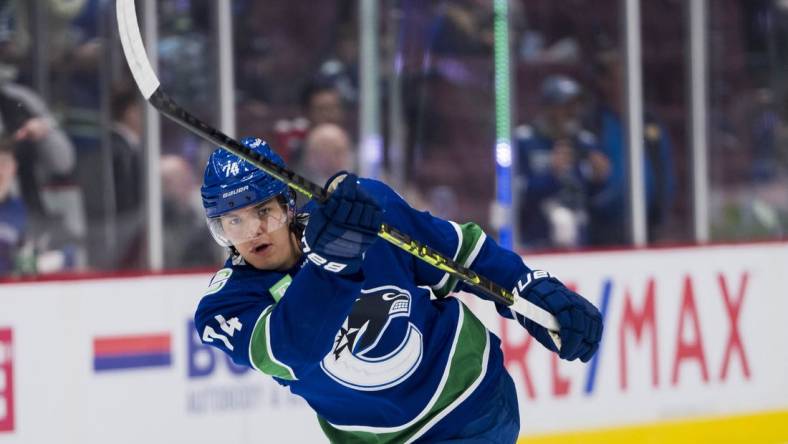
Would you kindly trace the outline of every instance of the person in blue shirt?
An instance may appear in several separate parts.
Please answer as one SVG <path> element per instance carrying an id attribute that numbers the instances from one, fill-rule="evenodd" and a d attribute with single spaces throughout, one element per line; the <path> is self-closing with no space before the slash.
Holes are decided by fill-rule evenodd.
<path id="1" fill-rule="evenodd" d="M 508 288 L 523 289 L 518 294 L 554 315 L 560 324 L 561 350 L 557 350 L 546 329 L 498 304 L 498 313 L 523 325 L 538 341 L 564 359 L 588 362 L 597 350 L 602 333 L 602 319 L 597 308 L 546 272 L 530 269 L 517 254 L 500 247 L 474 223 L 458 224 L 413 209 L 386 184 L 342 171 L 327 181 L 328 200 L 321 204 L 311 201 L 298 210 L 291 189 L 242 159 L 218 149 L 209 158 L 201 191 L 209 227 L 215 241 L 228 248 L 229 256 L 223 268 L 214 275 L 195 312 L 195 328 L 202 341 L 227 353 L 235 362 L 270 376 L 306 401 L 316 412 L 319 424 L 329 440 L 336 443 L 471 442 L 515 443 L 519 433 L 519 412 L 514 385 L 504 366 L 500 342 L 457 298 L 446 296 L 455 291 L 477 291 L 376 236 L 382 222 L 389 223 L 422 243 Z M 241 143 L 283 168 L 284 161 L 260 139 L 246 138 Z"/>
<path id="2" fill-rule="evenodd" d="M 587 124 L 598 136 L 598 146 L 610 160 L 610 178 L 589 203 L 589 244 L 595 246 L 623 245 L 629 242 L 628 230 L 629 210 L 627 181 L 629 176 L 628 151 L 625 126 L 622 120 L 623 93 L 625 84 L 621 59 L 616 51 L 601 51 L 594 65 L 599 96 L 598 103 L 592 108 Z M 667 127 L 648 109 L 644 114 L 644 180 L 646 204 L 647 229 L 649 241 L 658 240 L 659 233 L 672 212 L 676 197 L 676 172 L 673 162 L 673 146 Z"/>
<path id="3" fill-rule="evenodd" d="M 595 135 L 583 129 L 580 123 L 581 98 L 582 88 L 573 78 L 562 75 L 553 75 L 545 78 L 540 91 L 540 112 L 531 124 L 519 126 L 515 131 L 518 153 L 517 182 L 521 197 L 518 214 L 519 234 L 522 245 L 529 248 L 565 248 L 586 246 L 588 237 L 588 215 L 590 203 L 605 185 L 610 174 L 610 163 L 607 156 L 598 148 Z"/>

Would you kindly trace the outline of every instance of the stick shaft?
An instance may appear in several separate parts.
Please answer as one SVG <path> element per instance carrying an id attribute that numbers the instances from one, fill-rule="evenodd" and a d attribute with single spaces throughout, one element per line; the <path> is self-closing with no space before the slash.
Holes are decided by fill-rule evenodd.
<path id="1" fill-rule="evenodd" d="M 291 170 L 282 167 L 259 155 L 247 147 L 200 120 L 183 109 L 159 88 L 150 97 L 149 102 L 160 112 L 186 129 L 211 142 L 220 146 L 276 178 L 307 197 L 323 203 L 327 198 L 325 190 Z M 508 290 L 483 277 L 387 224 L 383 224 L 377 235 L 383 239 L 424 261 L 478 288 L 498 302 L 511 306 L 514 301 L 514 295 Z"/>
<path id="2" fill-rule="evenodd" d="M 181 107 L 163 91 L 145 52 L 137 20 L 134 0 L 117 0 L 116 6 L 120 38 L 128 65 L 143 96 L 160 112 L 186 129 L 249 162 L 307 197 L 322 203 L 326 201 L 327 195 L 325 190 L 303 177 L 264 158 L 239 142 L 197 118 Z M 512 292 L 413 239 L 409 236 L 386 224 L 382 224 L 378 235 L 383 239 L 437 268 L 444 271 L 478 289 L 495 301 L 506 305 L 515 311 L 547 328 L 560 348 L 559 327 L 554 317 L 530 302 L 520 298 L 515 299 Z"/>

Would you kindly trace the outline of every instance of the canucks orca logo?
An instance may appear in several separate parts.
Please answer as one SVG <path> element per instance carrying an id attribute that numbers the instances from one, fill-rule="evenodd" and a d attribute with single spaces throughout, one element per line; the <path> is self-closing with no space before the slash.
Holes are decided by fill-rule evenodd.
<path id="1" fill-rule="evenodd" d="M 370 391 L 381 390 L 396 385 L 411 375 L 421 362 L 423 351 L 422 336 L 418 329 L 407 320 L 410 314 L 411 294 L 406 290 L 393 286 L 384 286 L 362 291 L 362 296 L 357 300 L 336 337 L 333 351 L 322 360 L 321 367 L 327 375 L 342 385 L 359 390 Z M 400 321 L 394 321 L 398 318 L 405 318 Z"/>
<path id="2" fill-rule="evenodd" d="M 356 354 L 361 355 L 374 348 L 390 321 L 395 317 L 408 316 L 410 311 L 410 299 L 408 294 L 397 289 L 399 291 L 387 291 L 381 295 L 367 296 L 357 300 L 345 324 L 340 330 L 333 353 L 336 359 L 340 357 L 343 351 L 347 349 Z"/>

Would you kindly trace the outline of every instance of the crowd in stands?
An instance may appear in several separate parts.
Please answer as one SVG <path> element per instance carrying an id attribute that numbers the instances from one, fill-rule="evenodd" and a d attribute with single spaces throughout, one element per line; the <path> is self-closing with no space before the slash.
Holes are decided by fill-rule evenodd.
<path id="1" fill-rule="evenodd" d="M 148 267 L 144 104 L 126 68 L 114 30 L 114 3 L 101 0 L 11 0 L 0 3 L 0 278 L 61 272 L 139 270 Z M 529 251 L 616 246 L 629 244 L 628 147 L 626 134 L 625 81 L 617 0 L 510 0 L 510 42 L 513 57 L 514 175 L 518 247 Z M 448 219 L 477 221 L 492 231 L 490 204 L 494 198 L 494 15 L 489 1 L 426 2 L 407 0 L 380 8 L 380 64 L 385 153 L 398 129 L 404 136 L 405 173 L 399 190 L 414 206 Z M 320 185 L 337 170 L 358 168 L 359 44 L 357 1 L 303 2 L 237 0 L 232 2 L 237 136 L 256 135 L 268 140 L 294 170 Z M 722 0 L 711 5 L 710 92 L 709 146 L 713 239 L 785 238 L 788 222 L 788 82 L 775 74 L 788 65 L 788 44 L 769 36 L 788 34 L 788 10 L 779 1 L 741 2 Z M 691 187 L 684 51 L 687 35 L 678 16 L 685 13 L 683 1 L 659 0 L 643 3 L 644 117 L 644 182 L 649 243 L 691 241 Z M 213 146 L 164 119 L 161 130 L 161 177 L 165 267 L 170 268 L 215 267 L 224 254 L 209 243 L 199 198 L 202 167 Z M 158 55 L 160 79 L 177 101 L 205 121 L 217 123 L 213 2 L 190 0 L 156 1 L 160 19 Z M 771 16 L 771 30 L 754 25 L 762 16 Z M 47 27 L 46 42 L 37 41 L 43 20 Z"/>

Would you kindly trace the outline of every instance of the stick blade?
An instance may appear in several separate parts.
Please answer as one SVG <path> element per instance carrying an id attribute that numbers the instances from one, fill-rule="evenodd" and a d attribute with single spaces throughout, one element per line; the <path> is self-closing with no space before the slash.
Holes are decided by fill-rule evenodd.
<path id="1" fill-rule="evenodd" d="M 125 57 L 138 87 L 147 101 L 158 88 L 160 83 L 148 59 L 143 43 L 137 18 L 135 4 L 134 0 L 117 0 L 116 5 L 116 13 L 117 17 L 119 34 Z"/>

